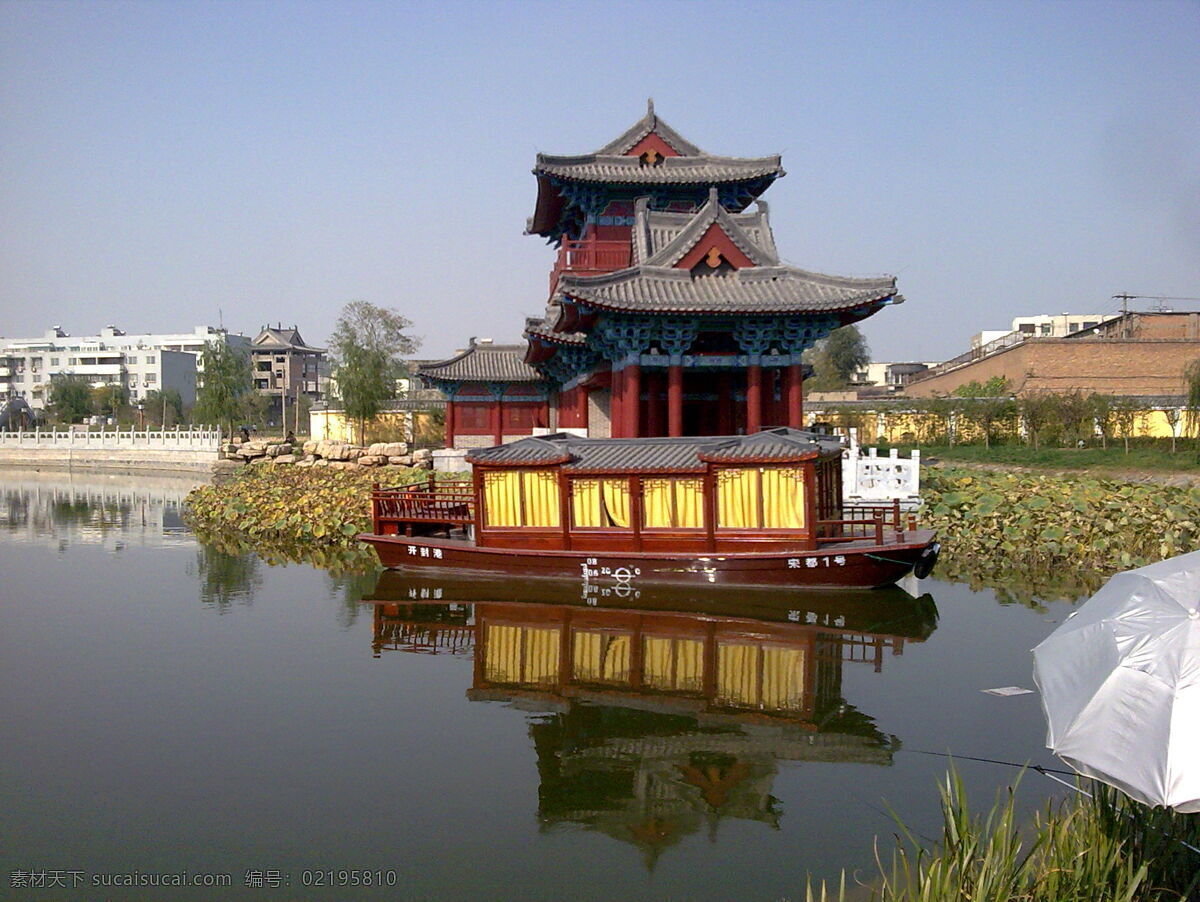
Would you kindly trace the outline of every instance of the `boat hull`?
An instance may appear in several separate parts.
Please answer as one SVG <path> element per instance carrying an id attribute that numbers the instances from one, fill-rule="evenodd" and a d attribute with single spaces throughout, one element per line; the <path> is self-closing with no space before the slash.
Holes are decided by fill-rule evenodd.
<path id="1" fill-rule="evenodd" d="M 926 573 L 937 548 L 932 531 L 918 530 L 906 533 L 907 540 L 878 545 L 841 545 L 816 551 L 764 551 L 717 554 L 671 554 L 659 552 L 600 552 L 480 547 L 467 540 L 361 534 L 358 538 L 373 547 L 385 568 L 423 572 L 431 570 L 466 571 L 504 575 L 578 580 L 582 582 L 634 586 L 645 583 L 674 583 L 704 585 L 813 587 L 818 588 L 869 588 L 894 584 L 921 564 Z"/>

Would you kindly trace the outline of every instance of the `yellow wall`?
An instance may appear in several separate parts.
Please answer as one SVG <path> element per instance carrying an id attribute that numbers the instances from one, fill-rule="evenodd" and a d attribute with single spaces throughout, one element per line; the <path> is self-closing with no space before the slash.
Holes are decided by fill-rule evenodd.
<path id="1" fill-rule="evenodd" d="M 806 410 L 806 421 L 808 425 L 819 422 L 833 425 L 839 433 L 844 433 L 848 426 L 859 428 L 859 442 L 864 445 L 872 443 L 903 444 L 941 444 L 945 442 L 946 425 L 944 417 L 931 413 L 894 410 L 873 410 L 864 406 L 849 414 L 839 411 Z M 1161 410 L 1146 410 L 1136 413 L 1133 437 L 1171 438 L 1172 431 L 1166 414 Z M 983 442 L 982 429 L 961 415 L 956 421 L 956 443 L 974 444 Z M 1016 419 L 993 428 L 993 436 L 1015 437 L 1020 433 Z M 1181 437 L 1195 432 L 1189 428 L 1186 412 L 1182 412 L 1176 435 Z M 1114 437 L 1120 437 L 1120 429 L 1114 429 Z"/>
<path id="2" fill-rule="evenodd" d="M 406 411 L 385 411 L 379 414 L 375 420 L 366 424 L 366 438 L 364 442 L 358 434 L 358 423 L 349 421 L 342 410 L 311 410 L 309 414 L 310 437 L 314 440 L 325 440 L 361 444 L 379 441 L 411 441 L 411 424 L 410 413 Z"/>

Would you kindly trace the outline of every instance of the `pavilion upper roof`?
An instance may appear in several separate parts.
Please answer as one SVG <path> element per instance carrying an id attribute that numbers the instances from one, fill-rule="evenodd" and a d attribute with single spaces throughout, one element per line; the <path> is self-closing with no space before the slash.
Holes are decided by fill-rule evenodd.
<path id="1" fill-rule="evenodd" d="M 665 184 L 680 183 L 709 184 L 758 178 L 764 176 L 778 177 L 784 174 L 780 155 L 756 158 L 726 157 L 709 154 L 683 137 L 656 114 L 651 99 L 645 115 L 617 138 L 592 153 L 579 155 L 537 155 L 534 171 L 537 175 L 552 175 L 571 180 L 598 182 L 617 182 L 641 184 Z M 639 154 L 631 153 L 652 135 L 663 141 L 676 155 L 665 155 L 656 165 L 644 165 Z"/>
<path id="2" fill-rule="evenodd" d="M 579 155 L 537 155 L 533 172 L 539 179 L 539 193 L 536 210 L 526 226 L 529 233 L 553 235 L 563 211 L 564 197 L 553 184 L 554 180 L 596 185 L 633 186 L 694 186 L 703 187 L 746 182 L 750 196 L 757 196 L 775 179 L 785 174 L 780 155 L 754 158 L 728 157 L 709 154 L 687 140 L 657 116 L 650 100 L 646 115 L 613 141 L 591 153 Z M 653 163 L 647 163 L 641 152 L 647 148 L 653 151 Z"/>
<path id="3" fill-rule="evenodd" d="M 543 382 L 543 378 L 536 369 L 524 362 L 527 347 L 524 343 L 500 345 L 479 342 L 472 338 L 469 347 L 464 351 L 446 360 L 420 365 L 418 375 L 427 380 L 454 382 Z"/>

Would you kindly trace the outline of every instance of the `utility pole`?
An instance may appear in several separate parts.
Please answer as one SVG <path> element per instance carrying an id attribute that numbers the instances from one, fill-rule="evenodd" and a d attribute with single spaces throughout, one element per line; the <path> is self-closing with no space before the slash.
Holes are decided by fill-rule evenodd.
<path id="1" fill-rule="evenodd" d="M 1122 339 L 1129 339 L 1128 305 L 1128 301 L 1137 297 L 1127 293 L 1112 295 L 1112 299 L 1118 299 L 1122 301 Z"/>

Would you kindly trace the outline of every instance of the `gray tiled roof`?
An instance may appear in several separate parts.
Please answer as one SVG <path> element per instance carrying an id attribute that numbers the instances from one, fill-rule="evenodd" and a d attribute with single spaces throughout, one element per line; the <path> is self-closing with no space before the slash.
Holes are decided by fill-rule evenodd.
<path id="1" fill-rule="evenodd" d="M 557 319 L 558 313 L 557 309 L 552 309 L 543 317 L 539 318 L 535 317 L 527 318 L 524 331 L 526 335 L 545 339 L 555 343 L 569 345 L 585 345 L 587 338 L 585 334 L 577 332 L 571 333 L 553 331 L 553 324 Z"/>
<path id="2" fill-rule="evenodd" d="M 756 266 L 779 264 L 779 260 L 767 216 L 767 206 L 761 202 L 753 214 L 732 214 L 719 203 L 717 188 L 710 189 L 709 200 L 695 213 L 650 212 L 647 198 L 639 198 L 635 205 L 635 224 L 633 230 L 634 264 L 669 267 L 678 263 L 696 244 L 713 224 L 717 224 Z"/>
<path id="3" fill-rule="evenodd" d="M 688 141 L 655 114 L 652 97 L 647 102 L 647 112 L 642 118 L 616 139 L 598 150 L 597 154 L 625 154 L 650 133 L 654 132 L 681 155 L 690 156 L 702 155 L 700 148 Z"/>
<path id="4" fill-rule="evenodd" d="M 780 156 L 753 159 L 711 156 L 693 157 L 666 157 L 656 166 L 644 166 L 637 157 L 590 154 L 575 156 L 553 156 L 538 154 L 533 172 L 537 175 L 548 175 L 579 181 L 627 184 L 715 184 L 749 180 L 765 176 L 780 176 L 784 174 Z"/>
<path id="5" fill-rule="evenodd" d="M 324 349 L 308 346 L 305 342 L 296 328 L 276 328 L 264 327 L 251 343 L 251 350 L 293 350 L 323 353 Z"/>
<path id="6" fill-rule="evenodd" d="M 469 382 L 539 382 L 544 380 L 535 369 L 524 362 L 526 344 L 500 345 L 476 344 L 473 340 L 471 346 L 465 351 L 444 361 L 421 365 L 418 370 L 418 375 L 430 379 Z"/>
<path id="7" fill-rule="evenodd" d="M 550 175 L 572 180 L 642 184 L 709 184 L 748 180 L 766 176 L 781 177 L 784 173 L 779 155 L 759 158 L 720 157 L 708 154 L 685 139 L 656 115 L 651 100 L 646 115 L 615 140 L 591 154 L 564 156 L 538 154 L 533 172 L 538 175 Z M 627 156 L 628 151 L 653 131 L 679 153 L 679 157 L 665 157 L 657 166 L 643 166 L 638 156 Z"/>
<path id="8" fill-rule="evenodd" d="M 720 314 L 725 313 L 817 313 L 845 311 L 890 298 L 899 303 L 894 277 L 856 278 L 819 274 L 784 265 L 748 267 L 737 271 L 695 275 L 687 270 L 670 267 L 640 266 L 597 276 L 562 276 L 559 287 L 562 294 L 599 308 L 635 312 Z"/>
<path id="9" fill-rule="evenodd" d="M 673 242 L 683 233 L 696 217 L 695 213 L 658 212 L 646 209 L 644 215 L 640 212 L 643 206 L 639 201 L 633 234 L 635 263 L 647 261 Z M 767 215 L 767 204 L 759 199 L 756 211 L 745 213 L 725 213 L 726 217 L 747 237 L 752 244 L 778 262 L 778 255 Z M 696 236 L 703 234 L 703 229 Z"/>
<path id="10" fill-rule="evenodd" d="M 560 433 L 541 437 L 523 439 L 504 445 L 471 451 L 467 457 L 472 463 L 507 465 L 533 465 L 562 463 L 565 470 L 580 472 L 666 472 L 687 473 L 704 471 L 706 461 L 723 462 L 787 462 L 810 458 L 817 454 L 829 455 L 840 453 L 841 445 L 837 439 L 786 428 L 779 428 L 747 436 L 618 439 L 587 439 Z"/>

